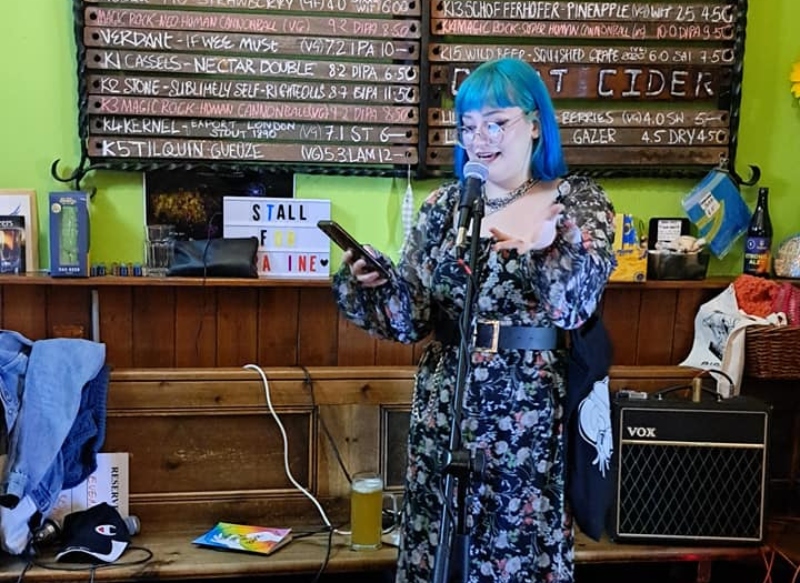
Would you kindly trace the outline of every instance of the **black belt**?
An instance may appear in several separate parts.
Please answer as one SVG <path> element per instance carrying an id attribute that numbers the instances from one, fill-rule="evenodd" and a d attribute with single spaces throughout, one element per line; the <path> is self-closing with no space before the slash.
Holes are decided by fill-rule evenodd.
<path id="1" fill-rule="evenodd" d="M 518 349 L 529 350 L 554 350 L 560 346 L 560 329 L 551 327 L 540 327 L 529 325 L 507 325 L 495 320 L 479 320 L 472 332 L 472 347 L 474 351 L 493 352 Z M 437 341 L 447 345 L 457 345 L 460 340 L 460 333 L 459 322 L 451 320 L 438 320 L 434 328 L 434 336 Z"/>

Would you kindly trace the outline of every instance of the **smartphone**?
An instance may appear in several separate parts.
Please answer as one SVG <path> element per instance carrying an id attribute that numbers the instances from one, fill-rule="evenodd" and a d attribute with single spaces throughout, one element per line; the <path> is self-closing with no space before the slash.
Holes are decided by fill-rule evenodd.
<path id="1" fill-rule="evenodd" d="M 383 278 L 390 279 L 390 272 L 380 263 L 349 233 L 340 225 L 334 221 L 330 220 L 321 220 L 316 224 L 324 233 L 344 251 L 349 250 L 353 250 L 356 258 L 362 258 L 366 261 L 367 265 L 370 270 L 379 272 Z"/>

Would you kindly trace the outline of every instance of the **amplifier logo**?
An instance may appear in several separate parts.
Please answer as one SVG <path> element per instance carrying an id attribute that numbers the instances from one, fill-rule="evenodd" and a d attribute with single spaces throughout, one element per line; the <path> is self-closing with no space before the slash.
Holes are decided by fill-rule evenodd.
<path id="1" fill-rule="evenodd" d="M 656 427 L 641 427 L 627 426 L 626 429 L 629 437 L 644 438 L 656 438 Z"/>

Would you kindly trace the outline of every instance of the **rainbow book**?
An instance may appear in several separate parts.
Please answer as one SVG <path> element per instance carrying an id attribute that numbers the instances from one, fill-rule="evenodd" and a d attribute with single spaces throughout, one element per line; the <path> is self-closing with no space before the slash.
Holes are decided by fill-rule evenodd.
<path id="1" fill-rule="evenodd" d="M 219 521 L 213 528 L 196 539 L 192 542 L 199 545 L 268 555 L 274 552 L 292 540 L 291 528 L 281 528 L 234 524 Z"/>

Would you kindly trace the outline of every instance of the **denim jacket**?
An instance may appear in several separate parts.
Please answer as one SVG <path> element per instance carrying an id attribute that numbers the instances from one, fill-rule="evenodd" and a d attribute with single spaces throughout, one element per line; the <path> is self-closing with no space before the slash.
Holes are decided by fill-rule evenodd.
<path id="1" fill-rule="evenodd" d="M 8 440 L 8 458 L 0 480 L 0 504 L 13 509 L 23 496 L 30 495 L 38 510 L 46 516 L 55 504 L 65 481 L 64 448 L 81 409 L 83 387 L 104 370 L 105 345 L 82 339 L 52 339 L 32 341 L 13 331 L 0 330 L 0 394 Z M 97 389 L 101 395 L 100 403 L 104 413 L 106 385 Z M 88 475 L 90 470 L 77 472 L 83 476 Z"/>

